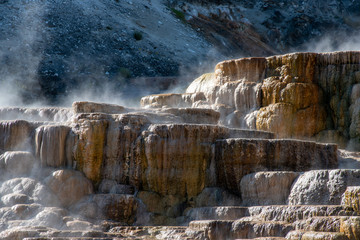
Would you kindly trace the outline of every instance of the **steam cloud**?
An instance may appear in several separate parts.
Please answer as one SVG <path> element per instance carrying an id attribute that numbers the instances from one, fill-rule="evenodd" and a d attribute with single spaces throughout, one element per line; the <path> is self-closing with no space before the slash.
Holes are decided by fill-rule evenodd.
<path id="1" fill-rule="evenodd" d="M 1 83 L 0 94 L 0 106 L 22 105 L 24 104 L 23 97 L 36 97 L 27 91 L 31 88 L 36 89 L 38 84 L 36 80 L 37 76 L 37 70 L 41 59 L 42 45 L 42 39 L 45 37 L 42 31 L 43 25 L 41 20 L 47 3 L 42 2 L 41 4 L 35 1 L 28 2 L 26 8 L 21 6 L 21 1 L 13 4 L 19 9 L 19 11 L 16 16 L 4 16 L 4 28 L 12 28 L 11 22 L 7 22 L 6 17 L 14 20 L 20 26 L 14 31 L 14 35 L 7 34 L 5 39 L 0 39 L 0 61 L 1 65 L 0 70 L 0 79 Z M 13 12 L 6 13 L 11 15 Z"/>
<path id="2" fill-rule="evenodd" d="M 0 93 L 0 107 L 11 106 L 37 106 L 48 105 L 41 85 L 39 73 L 42 69 L 43 61 L 50 59 L 47 50 L 53 40 L 48 25 L 51 6 L 49 2 L 38 0 L 33 1 L 21 1 L 12 3 L 8 11 L 2 11 L 8 14 L 0 18 L 0 31 L 5 33 L 6 38 L 0 39 L 0 80 L 1 84 Z M 72 102 L 83 100 L 110 103 L 131 106 L 138 106 L 140 96 L 161 92 L 156 90 L 146 91 L 140 90 L 141 85 L 131 86 L 131 84 L 118 84 L 127 81 L 121 77 L 109 75 L 105 65 L 86 55 L 86 44 L 79 53 L 73 52 L 62 61 L 67 66 L 66 79 L 60 79 L 59 83 L 54 80 L 54 85 L 69 84 L 70 86 L 65 89 L 57 104 L 63 106 L 69 106 Z M 199 63 L 200 67 L 189 69 L 180 69 L 180 85 L 171 85 L 167 92 L 184 92 L 189 82 L 204 72 L 212 71 L 215 64 L 224 58 L 215 51 L 203 54 L 203 60 L 207 56 L 207 60 Z M 10 6 L 8 1 L 0 7 Z M 73 88 L 72 82 L 80 83 Z M 137 97 L 131 99 L 131 94 Z M 112 82 L 112 78 L 119 78 Z M 91 68 L 91 72 L 86 71 Z"/>
<path id="3" fill-rule="evenodd" d="M 360 49 L 360 32 L 356 32 L 351 34 L 341 33 L 328 33 L 318 39 L 314 39 L 309 42 L 305 44 L 305 47 L 299 49 L 302 51 L 309 52 L 323 52 L 346 51 L 359 51 Z"/>

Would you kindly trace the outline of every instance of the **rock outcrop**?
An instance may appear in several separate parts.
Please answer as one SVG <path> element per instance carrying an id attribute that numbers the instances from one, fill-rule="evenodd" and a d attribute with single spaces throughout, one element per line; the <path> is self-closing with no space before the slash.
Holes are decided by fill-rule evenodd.
<path id="1" fill-rule="evenodd" d="M 214 109 L 221 113 L 220 123 L 231 126 L 271 131 L 276 133 L 278 137 L 291 137 L 334 142 L 353 149 L 359 149 L 359 139 L 357 131 L 358 121 L 359 90 L 360 52 L 335 52 L 333 53 L 298 53 L 262 58 L 246 58 L 221 62 L 215 66 L 214 73 L 204 75 L 194 81 L 186 90 L 187 94 L 203 93 L 207 98 L 187 103 L 193 107 L 206 107 Z M 151 105 L 144 100 L 148 97 L 143 98 L 143 105 L 157 107 L 161 107 L 167 104 L 157 100 L 153 95 Z"/>
<path id="2" fill-rule="evenodd" d="M 350 208 L 359 213 L 360 211 L 360 187 L 358 186 L 348 186 L 342 197 L 342 204 Z"/>
<path id="3" fill-rule="evenodd" d="M 59 170 L 47 175 L 45 183 L 55 194 L 60 206 L 73 209 L 78 213 L 93 218 L 100 216 L 131 224 L 140 221 L 135 218 L 139 211 L 147 211 L 146 218 L 155 223 L 163 224 L 180 223 L 185 221 L 184 210 L 190 207 L 209 206 L 209 200 L 213 198 L 213 205 L 240 205 L 242 193 L 240 181 L 244 175 L 263 170 L 307 171 L 312 169 L 333 168 L 337 166 L 337 157 L 336 146 L 290 140 L 271 140 L 275 136 L 269 132 L 229 128 L 224 126 L 212 125 L 218 121 L 220 114 L 213 109 L 169 108 L 139 112 L 134 109 L 126 109 L 120 106 L 82 102 L 75 102 L 73 106 L 73 117 L 65 122 L 58 123 L 46 122 L 9 121 L 3 122 L 5 136 L 2 151 L 17 150 L 26 150 L 35 155 L 37 164 L 43 168 L 74 168 L 82 172 L 89 181 L 71 170 Z M 129 206 L 129 210 L 113 211 L 121 205 Z M 4 155 L 5 171 L 8 164 L 7 151 Z M 93 194 L 93 189 L 104 196 Z M 173 123 L 177 120 L 190 123 Z M 129 215 L 123 215 L 122 211 L 127 211 Z M 25 145 L 20 139 L 26 139 Z"/>
<path id="4" fill-rule="evenodd" d="M 360 170 L 322 170 L 318 171 L 312 171 L 306 172 L 299 177 L 296 181 L 292 187 L 289 198 L 289 205 L 317 205 L 330 204 L 339 205 L 341 202 L 342 195 L 346 190 L 348 186 L 356 186 L 360 185 Z"/>
<path id="5" fill-rule="evenodd" d="M 117 114 L 127 112 L 125 107 L 113 104 L 96 103 L 92 102 L 82 101 L 84 102 L 74 102 L 72 106 L 74 113 L 92 113 L 96 112 L 98 113 Z"/>
<path id="6" fill-rule="evenodd" d="M 31 148 L 30 137 L 31 137 L 31 133 L 34 129 L 36 127 L 32 124 L 26 121 L 22 120 L 16 120 L 14 121 L 5 121 L 1 122 L 0 129 L 1 136 L 2 136 L 0 140 L 0 149 L 9 151 L 24 150 L 29 150 L 26 148 Z"/>
<path id="7" fill-rule="evenodd" d="M 69 163 L 66 162 L 67 157 L 66 148 L 66 140 L 68 135 L 70 131 L 70 127 L 66 126 L 56 125 L 48 125 L 46 126 L 42 126 L 36 129 L 35 134 L 36 152 L 36 156 L 40 159 L 40 164 L 44 166 L 57 167 L 65 166 Z"/>
<path id="8" fill-rule="evenodd" d="M 93 186 L 89 180 L 83 176 L 83 174 L 77 171 L 69 170 L 59 170 L 54 172 L 49 176 L 45 180 L 47 185 L 56 195 L 60 201 L 63 206 L 68 207 L 76 203 L 85 196 L 93 193 Z"/>
<path id="9" fill-rule="evenodd" d="M 321 145 L 311 142 L 306 142 L 290 140 L 235 139 L 217 140 L 215 147 L 215 157 L 218 183 L 231 190 L 237 192 L 241 191 L 240 186 L 241 179 L 246 175 L 253 172 L 264 171 L 307 171 L 310 169 L 319 169 L 334 168 L 337 166 L 336 145 Z"/>
<path id="10" fill-rule="evenodd" d="M 242 178 L 240 184 L 241 194 L 243 201 L 243 205 L 265 205 L 286 204 L 290 193 L 291 187 L 294 181 L 300 174 L 296 172 L 258 172 L 247 175 Z"/>
<path id="11" fill-rule="evenodd" d="M 357 101 L 356 71 L 360 54 L 351 52 L 329 54 L 300 53 L 266 58 L 242 59 L 218 63 L 214 74 L 195 80 L 189 89 L 202 92 L 149 96 L 142 99 L 143 109 L 127 108 L 117 105 L 88 102 L 75 102 L 71 109 L 48 110 L 55 115 L 34 121 L 23 111 L 24 120 L 4 120 L 0 122 L 0 218 L 0 238 L 5 239 L 70 237 L 107 238 L 137 237 L 141 239 L 210 239 L 269 238 L 307 239 L 326 238 L 357 239 L 359 222 L 358 189 L 360 185 L 360 172 L 357 168 L 358 153 L 340 150 L 336 144 L 306 141 L 306 137 L 315 139 L 334 134 L 335 139 L 355 147 L 357 123 Z M 158 225 L 180 226 L 162 229 Z M 338 102 L 352 106 L 347 110 Z M 338 169 L 350 165 L 354 169 Z M 238 126 L 246 126 L 251 129 L 243 129 Z M 328 72 L 334 68 L 335 73 Z"/>

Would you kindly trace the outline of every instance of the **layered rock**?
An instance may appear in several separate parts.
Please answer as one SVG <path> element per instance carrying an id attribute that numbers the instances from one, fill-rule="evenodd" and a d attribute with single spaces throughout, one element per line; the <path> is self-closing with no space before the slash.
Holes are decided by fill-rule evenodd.
<path id="1" fill-rule="evenodd" d="M 265 76 L 265 70 L 267 62 L 265 58 L 241 58 L 243 59 L 230 60 L 222 62 L 217 64 L 215 68 L 215 76 L 218 83 L 222 84 L 226 82 L 230 82 L 244 80 L 248 82 L 260 82 Z"/>
<path id="2" fill-rule="evenodd" d="M 87 177 L 95 182 L 99 182 L 101 175 L 101 166 L 103 162 L 103 158 L 106 138 L 106 131 L 109 124 L 108 117 L 100 114 L 92 115 L 89 120 L 79 119 L 79 125 L 78 138 L 75 146 L 74 159 L 77 165 L 76 167 L 82 170 Z"/>
<path id="3" fill-rule="evenodd" d="M 187 217 L 192 220 L 234 220 L 239 219 L 243 217 L 248 216 L 248 209 L 245 207 L 231 207 L 227 206 L 221 207 L 210 207 L 194 208 L 188 211 L 186 214 Z"/>
<path id="4" fill-rule="evenodd" d="M 309 218 L 304 221 L 301 221 L 296 224 L 296 229 L 304 232 L 312 232 L 313 235 L 319 234 L 319 232 L 327 233 L 331 232 L 335 235 L 343 235 L 343 239 L 358 239 L 360 232 L 360 217 L 356 216 L 342 216 L 340 217 L 317 217 Z"/>
<path id="5" fill-rule="evenodd" d="M 301 239 L 302 240 L 316 240 L 320 239 L 339 240 L 348 240 L 347 236 L 346 235 L 342 233 L 330 232 L 318 232 L 312 231 L 314 232 L 308 231 L 310 232 L 296 231 L 292 231 L 294 232 L 290 232 L 286 237 L 286 239 L 295 240 Z"/>
<path id="6" fill-rule="evenodd" d="M 281 56 L 271 57 L 267 58 L 267 73 L 269 73 L 262 86 L 262 107 L 258 115 L 257 122 L 257 128 L 262 129 L 273 129 L 282 137 L 310 137 L 314 136 L 326 128 L 326 118 L 327 114 L 325 110 L 330 102 L 326 97 L 328 93 L 324 92 L 324 87 L 321 82 L 321 78 L 317 79 L 322 71 L 322 64 L 328 65 L 337 64 L 352 64 L 345 61 L 342 63 L 335 59 L 339 56 L 335 54 L 335 58 L 329 57 L 329 63 L 322 60 L 325 54 L 303 53 L 297 53 Z M 345 53 L 339 53 L 340 58 L 347 54 Z M 316 76 L 315 71 L 319 71 Z M 351 52 L 347 55 L 351 56 Z"/>
<path id="7" fill-rule="evenodd" d="M 172 195 L 193 197 L 199 194 L 205 187 L 219 185 L 240 195 L 240 181 L 242 176 L 260 170 L 292 170 L 301 171 L 313 169 L 332 168 L 337 166 L 336 145 L 320 145 L 315 143 L 287 140 L 230 140 L 216 141 L 228 137 L 232 134 L 242 134 L 224 127 L 209 125 L 172 124 L 150 124 L 145 117 L 140 122 L 138 117 L 134 123 L 127 122 L 123 125 L 119 120 L 114 120 L 104 115 L 91 115 L 95 120 L 88 120 L 80 119 L 80 128 L 76 131 L 80 134 L 75 146 L 74 156 L 78 169 L 82 170 L 88 178 L 97 184 L 103 179 L 112 179 L 122 184 L 129 184 L 148 191 L 153 191 L 163 195 Z M 126 120 L 135 119 L 128 115 L 124 115 L 118 119 Z M 236 154 L 240 154 L 238 158 Z M 177 169 L 174 173 L 173 169 Z"/>
<path id="8" fill-rule="evenodd" d="M 351 211 L 347 211 L 343 206 L 339 205 L 274 205 L 272 206 L 254 206 L 248 208 L 250 219 L 260 221 L 280 221 L 289 223 L 293 223 L 315 217 L 323 217 L 350 216 L 358 216 L 355 212 Z"/>
<path id="9" fill-rule="evenodd" d="M 0 124 L 0 135 L 2 136 L 0 139 L 0 149 L 9 151 L 20 150 L 28 150 L 31 146 L 31 135 L 34 128 L 33 124 L 23 120 L 16 120 L 14 121 L 2 121 Z"/>
<path id="10" fill-rule="evenodd" d="M 152 95 L 144 97 L 141 99 L 140 103 L 142 107 L 150 107 L 154 108 L 159 107 L 170 107 L 168 108 L 175 107 L 190 107 L 195 103 L 206 99 L 203 93 L 199 92 L 200 93 L 180 94 L 164 94 Z"/>
<path id="11" fill-rule="evenodd" d="M 358 124 L 359 120 L 359 89 L 358 85 L 360 80 L 360 52 L 336 52 L 334 53 L 296 53 L 265 58 L 247 58 L 225 61 L 216 65 L 214 73 L 205 74 L 192 82 L 186 91 L 186 94 L 204 94 L 205 99 L 199 99 L 189 102 L 187 106 L 211 108 L 220 112 L 220 123 L 225 125 L 262 130 L 272 131 L 276 133 L 278 137 L 292 137 L 304 139 L 314 139 L 333 142 L 355 149 L 359 148 Z M 142 101 L 143 106 L 163 107 L 169 104 L 162 99 L 149 96 L 142 99 L 152 99 L 151 103 Z M 167 99 L 173 98 L 173 95 L 166 95 Z M 177 98 L 181 98 L 182 94 L 176 94 Z"/>
<path id="12" fill-rule="evenodd" d="M 286 204 L 289 196 L 291 187 L 294 181 L 300 174 L 295 172 L 277 172 L 258 172 L 247 175 L 242 178 L 240 184 L 241 194 L 243 201 L 243 205 L 267 205 L 282 204 Z"/>
<path id="13" fill-rule="evenodd" d="M 216 123 L 219 119 L 219 113 L 211 109 L 177 108 L 164 108 L 160 111 L 152 110 L 145 112 L 136 112 L 127 108 L 128 113 L 117 113 L 124 110 L 121 106 L 94 104 L 87 102 L 76 102 L 74 106 L 74 113 L 71 122 L 59 124 L 30 123 L 25 121 L 3 122 L 4 126 L 16 132 L 23 128 L 21 124 L 25 124 L 29 130 L 21 133 L 28 139 L 29 151 L 35 155 L 42 167 L 65 167 L 79 169 L 94 185 L 94 190 L 103 193 L 106 204 L 101 206 L 98 196 L 89 196 L 81 200 L 82 195 L 92 194 L 92 191 L 82 191 L 90 188 L 89 182 L 84 185 L 68 174 L 57 177 L 56 171 L 45 180 L 59 200 L 60 204 L 90 218 L 95 218 L 100 213 L 105 217 L 114 218 L 131 224 L 135 222 L 135 218 L 123 216 L 117 212 L 104 214 L 110 207 L 128 203 L 133 206 L 130 211 L 132 215 L 145 210 L 152 214 L 143 217 L 159 224 L 179 224 L 187 220 L 183 216 L 185 210 L 194 207 L 229 205 L 235 206 L 242 203 L 241 195 L 245 204 L 250 204 L 251 194 L 245 183 L 241 186 L 242 176 L 261 170 L 304 171 L 316 168 L 336 167 L 337 163 L 336 147 L 332 145 L 323 145 L 292 140 L 236 139 L 227 139 L 231 137 L 242 138 L 265 138 L 270 139 L 275 136 L 268 132 L 236 129 L 213 125 L 207 125 L 202 123 Z M 3 144 L 3 149 L 10 149 L 19 143 L 12 143 Z M 67 185 L 73 190 L 79 188 L 75 194 L 68 193 Z M 172 123 L 179 120 L 186 122 L 194 122 L 203 124 Z M 66 195 L 80 196 L 67 200 Z M 129 197 L 138 191 L 137 198 Z M 287 179 L 286 184 L 290 184 L 291 180 Z M 283 203 L 285 197 L 281 197 Z M 64 173 L 71 170 L 59 172 Z"/>
<path id="14" fill-rule="evenodd" d="M 336 145 L 289 139 L 274 139 L 275 135 L 283 137 L 318 138 L 328 136 L 346 143 L 350 139 L 355 144 L 357 136 L 357 109 L 360 87 L 351 84 L 356 81 L 357 54 L 349 52 L 330 54 L 292 54 L 267 58 L 254 58 L 226 61 L 216 65 L 216 72 L 196 80 L 188 89 L 196 93 L 159 95 L 146 97 L 141 101 L 147 109 L 131 109 L 116 105 L 87 102 L 74 102 L 70 117 L 59 123 L 53 123 L 54 116 L 40 122 L 30 122 L 22 120 L 0 122 L 0 170 L 2 174 L 0 216 L 7 222 L 0 226 L 0 230 L 11 229 L 0 234 L 8 236 L 63 236 L 50 233 L 49 227 L 70 231 L 80 231 L 72 236 L 83 236 L 88 229 L 99 229 L 98 223 L 109 233 L 94 233 L 94 237 L 122 237 L 141 232 L 160 238 L 220 239 L 285 237 L 292 238 L 344 237 L 350 239 L 357 239 L 358 214 L 357 189 L 346 188 L 353 185 L 360 185 L 358 170 L 328 170 L 339 167 L 338 156 L 342 167 L 357 161 L 357 155 L 342 151 L 338 153 Z M 149 233 L 159 229 L 123 227 L 117 225 L 183 225 L 192 221 L 189 228 L 173 228 L 174 232 Z M 29 226 L 33 222 L 46 228 L 43 235 L 31 228 L 20 231 L 17 226 Z M 329 79 L 337 72 L 349 83 L 334 89 L 340 78 Z M 233 128 L 229 126 L 274 130 L 276 135 L 267 131 Z M 350 110 L 342 107 L 351 104 Z M 336 94 L 340 100 L 332 99 Z M 75 215 L 70 217 L 68 209 Z M 27 168 L 17 167 L 20 163 Z M 327 72 L 334 68 L 335 73 Z"/>
<path id="15" fill-rule="evenodd" d="M 93 107 L 91 102 L 76 102 L 74 106 L 74 115 L 70 121 L 59 124 L 41 122 L 31 123 L 24 121 L 10 121 L 2 122 L 5 136 L 11 136 L 18 131 L 22 139 L 27 139 L 28 155 L 37 157 L 31 164 L 38 164 L 44 168 L 74 168 L 84 173 L 85 178 L 70 170 L 42 173 L 46 184 L 54 194 L 57 204 L 71 209 L 81 215 L 94 219 L 99 216 L 131 224 L 136 223 L 141 224 L 138 219 L 146 219 L 154 224 L 182 224 L 189 219 L 185 215 L 191 208 L 224 205 L 236 206 L 242 203 L 241 194 L 247 202 L 251 197 L 250 190 L 240 184 L 242 176 L 261 170 L 277 170 L 298 171 L 337 166 L 336 145 L 325 145 L 288 140 L 270 140 L 275 136 L 268 132 L 230 128 L 211 124 L 218 123 L 220 114 L 212 109 L 180 108 L 167 108 L 137 112 L 133 109 L 126 109 L 127 113 L 117 113 L 124 110 L 121 106 L 96 104 Z M 6 137 L 1 148 L 8 151 L 23 144 L 19 139 Z M 20 192 L 9 196 L 3 201 L 25 203 L 33 201 Z M 7 152 L 4 156 L 4 169 L 9 166 L 6 156 Z M 180 120 L 182 122 L 194 122 L 203 124 L 173 123 Z M 92 188 L 103 195 L 94 194 Z M 70 227 L 77 226 L 77 223 L 70 223 Z M 230 137 L 243 138 L 229 140 Z M 237 154 L 241 155 L 238 162 Z M 122 215 L 124 210 L 128 215 Z M 310 161 L 310 154 L 314 155 Z M 68 194 L 74 197 L 67 198 Z M 114 208 L 123 210 L 115 211 Z"/>
<path id="16" fill-rule="evenodd" d="M 181 118 L 182 122 L 200 124 L 215 124 L 215 126 L 218 122 L 220 117 L 220 113 L 211 109 L 201 108 L 168 108 L 170 109 L 165 109 L 161 112 L 164 112 L 172 114 Z"/>
<path id="17" fill-rule="evenodd" d="M 144 170 L 143 185 L 144 189 L 152 190 L 165 195 L 177 195 L 193 197 L 197 195 L 207 186 L 211 185 L 215 177 L 215 166 L 211 165 L 212 153 L 212 145 L 217 139 L 226 137 L 226 128 L 207 125 L 175 125 L 151 125 L 149 128 L 149 134 L 144 135 L 144 151 L 145 155 Z M 174 173 L 172 169 L 177 169 Z"/>
<path id="18" fill-rule="evenodd" d="M 223 188 L 217 187 L 210 187 L 203 189 L 203 190 L 195 199 L 194 207 L 198 208 L 207 207 L 228 206 L 238 206 L 241 202 L 241 198 L 237 195 L 231 193 L 227 190 Z"/>
<path id="19" fill-rule="evenodd" d="M 356 186 L 360 185 L 360 170 L 322 170 L 318 171 L 312 171 L 306 172 L 299 177 L 296 181 L 292 187 L 289 198 L 289 205 L 301 205 L 332 204 L 339 205 L 341 202 L 342 195 L 346 190 L 348 186 Z"/>
<path id="20" fill-rule="evenodd" d="M 340 221 L 340 232 L 344 233 L 349 239 L 359 239 L 360 235 L 360 218 L 358 217 L 351 217 L 347 218 L 342 218 Z"/>
<path id="21" fill-rule="evenodd" d="M 344 205 L 346 207 L 350 208 L 359 213 L 360 213 L 360 187 L 358 186 L 349 186 L 351 187 L 347 187 L 342 197 L 342 205 Z"/>
<path id="22" fill-rule="evenodd" d="M 227 139 L 217 141 L 215 145 L 215 158 L 217 173 L 217 180 L 219 184 L 235 192 L 240 192 L 240 182 L 243 176 L 253 172 L 264 171 L 272 171 L 276 170 L 285 171 L 306 171 L 312 169 L 320 169 L 333 168 L 337 167 L 337 158 L 336 154 L 337 146 L 329 144 L 325 145 L 317 144 L 313 142 L 306 142 L 291 140 L 273 140 L 251 139 Z"/>
<path id="23" fill-rule="evenodd" d="M 120 194 L 96 194 L 91 196 L 91 200 L 99 207 L 99 213 L 104 215 L 108 219 L 112 219 L 112 220 L 132 225 L 136 221 L 137 215 L 137 209 L 139 204 L 137 200 L 134 196 L 130 195 Z M 98 216 L 94 216 L 97 218 Z"/>
<path id="24" fill-rule="evenodd" d="M 194 221 L 190 223 L 189 228 L 193 229 L 202 230 L 205 232 L 205 236 L 209 239 L 213 240 L 218 239 L 253 239 L 259 237 L 270 237 L 274 235 L 281 237 L 285 237 L 289 231 L 293 230 L 292 226 L 283 222 L 261 222 L 244 220 L 240 220 L 242 219 L 234 221 L 222 221 L 218 220 Z"/>
<path id="25" fill-rule="evenodd" d="M 206 73 L 197 78 L 187 87 L 186 92 L 189 93 L 199 92 L 203 92 L 208 99 L 209 97 L 208 93 L 209 94 L 210 94 L 212 90 L 211 89 L 217 85 L 216 77 L 214 73 Z"/>
<path id="26" fill-rule="evenodd" d="M 83 101 L 81 102 L 75 102 L 72 104 L 72 108 L 75 114 L 76 113 L 101 113 L 114 114 L 118 114 L 126 112 L 126 111 L 125 107 L 113 104 L 109 104 L 92 102 Z"/>
<path id="27" fill-rule="evenodd" d="M 68 153 L 66 147 L 66 140 L 68 135 L 70 131 L 70 127 L 66 126 L 58 125 L 50 125 L 48 126 L 41 126 L 36 129 L 35 137 L 36 149 L 36 156 L 39 158 L 41 165 L 45 166 L 58 167 L 70 165 L 70 163 L 66 162 Z"/>
<path id="28" fill-rule="evenodd" d="M 63 144 L 67 145 L 74 144 L 74 148 L 70 152 L 66 146 L 60 145 L 60 149 L 66 149 L 59 156 L 59 152 L 53 152 L 53 161 L 67 157 L 67 161 L 61 161 L 63 166 L 73 166 L 76 162 L 76 167 L 85 173 L 85 175 L 97 185 L 101 179 L 114 180 L 121 184 L 130 184 L 139 188 L 140 186 L 145 190 L 154 191 L 166 195 L 195 196 L 201 192 L 204 187 L 212 184 L 214 171 L 214 166 L 211 162 L 213 157 L 213 145 L 217 139 L 223 139 L 231 136 L 260 137 L 274 137 L 269 133 L 263 132 L 234 130 L 219 126 L 209 125 L 183 124 L 152 124 L 146 114 L 132 114 L 110 115 L 97 113 L 89 114 L 79 114 L 74 120 L 77 125 L 67 135 L 68 127 L 52 126 L 42 127 L 37 130 L 37 147 L 46 144 L 46 139 L 39 136 L 52 131 L 53 137 Z M 175 175 L 172 171 L 175 163 L 177 171 Z M 48 166 L 54 166 L 52 161 Z M 59 135 L 63 131 L 63 138 Z"/>

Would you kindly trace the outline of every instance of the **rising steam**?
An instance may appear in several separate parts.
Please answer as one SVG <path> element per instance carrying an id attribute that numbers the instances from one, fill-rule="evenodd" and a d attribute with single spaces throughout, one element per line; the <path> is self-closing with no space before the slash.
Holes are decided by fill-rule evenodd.
<path id="1" fill-rule="evenodd" d="M 14 4 L 19 11 L 13 16 L 9 17 L 11 19 L 16 19 L 13 23 L 7 22 L 8 28 L 12 29 L 14 24 L 16 23 L 18 27 L 13 33 L 8 33 L 5 39 L 0 40 L 0 62 L 2 66 L 0 68 L 0 79 L 1 83 L 0 94 L 0 106 L 10 106 L 26 104 L 26 98 L 35 98 L 37 97 L 35 92 L 29 92 L 29 90 L 37 89 L 39 87 L 37 81 L 37 75 L 38 67 L 42 57 L 43 43 L 43 39 L 46 37 L 43 31 L 43 26 L 42 19 L 46 5 L 46 2 L 32 1 L 27 3 L 25 8 L 20 1 Z M 8 14 L 14 13 L 13 11 Z"/>
<path id="2" fill-rule="evenodd" d="M 360 32 L 356 32 L 351 34 L 341 33 L 328 33 L 319 38 L 311 40 L 311 41 L 305 44 L 305 47 L 300 48 L 301 51 L 310 52 L 323 52 L 346 51 L 359 51 L 360 49 Z"/>

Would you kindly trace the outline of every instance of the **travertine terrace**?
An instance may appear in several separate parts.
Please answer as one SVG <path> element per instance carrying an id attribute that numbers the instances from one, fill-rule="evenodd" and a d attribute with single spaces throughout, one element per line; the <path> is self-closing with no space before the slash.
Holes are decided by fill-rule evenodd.
<path id="1" fill-rule="evenodd" d="M 116 105 L 88 102 L 74 102 L 71 108 L 0 108 L 0 164 L 1 168 L 0 203 L 0 239 L 232 239 L 360 239 L 360 217 L 359 205 L 360 179 L 359 154 L 343 148 L 359 151 L 360 52 L 298 53 L 266 58 L 248 58 L 221 62 L 215 68 L 214 73 L 205 74 L 192 82 L 184 94 L 163 94 L 142 97 L 142 108 L 136 109 Z"/>

